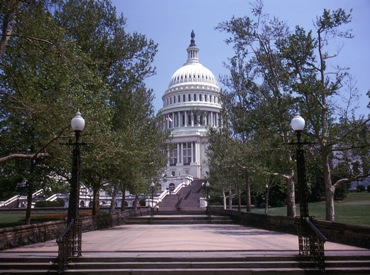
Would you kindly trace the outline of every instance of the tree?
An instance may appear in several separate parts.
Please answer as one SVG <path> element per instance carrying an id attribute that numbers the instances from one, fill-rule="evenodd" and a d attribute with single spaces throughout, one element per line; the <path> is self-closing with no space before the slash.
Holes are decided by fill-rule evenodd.
<path id="1" fill-rule="evenodd" d="M 110 1 L 29 1 L 15 0 L 1 3 L 3 23 L 1 46 L 0 126 L 2 159 L 10 169 L 9 160 L 16 158 L 30 159 L 34 163 L 36 159 L 50 157 L 38 162 L 40 167 L 48 167 L 48 172 L 41 172 L 43 176 L 57 173 L 68 180 L 70 176 L 70 148 L 62 144 L 74 137 L 72 133 L 65 134 L 73 114 L 80 108 L 87 125 L 82 138 L 90 144 L 82 150 L 82 173 L 85 183 L 92 182 L 97 193 L 103 183 L 123 182 L 124 176 L 131 178 L 130 183 L 136 181 L 141 189 L 145 188 L 143 181 L 158 174 L 157 168 L 165 162 L 160 146 L 168 134 L 161 131 L 152 106 L 152 91 L 146 89 L 143 83 L 144 78 L 154 73 L 154 69 L 150 65 L 156 52 L 156 46 L 152 40 L 147 40 L 145 36 L 135 33 L 131 35 L 125 32 L 125 20 L 122 15 L 118 17 Z M 156 163 L 152 167 L 148 168 L 149 163 Z M 39 182 L 40 178 L 36 177 L 34 182 Z M 15 14 L 18 20 L 13 20 Z"/>
<path id="2" fill-rule="evenodd" d="M 296 92 L 300 103 L 299 107 L 303 116 L 308 120 L 308 127 L 307 131 L 318 146 L 320 155 L 320 165 L 322 169 L 326 200 L 326 220 L 335 221 L 334 200 L 335 189 L 355 179 L 366 176 L 369 171 L 362 171 L 351 177 L 342 178 L 333 182 L 333 176 L 332 163 L 336 157 L 346 152 L 350 152 L 353 161 L 355 159 L 354 148 L 366 148 L 366 143 L 358 139 L 360 132 L 366 130 L 366 120 L 362 117 L 358 118 L 354 116 L 356 93 L 346 68 L 338 66 L 331 68 L 328 62 L 339 55 L 340 50 L 330 53 L 329 44 L 335 39 L 353 37 L 350 31 L 343 30 L 343 26 L 351 22 L 351 10 L 348 14 L 343 8 L 334 11 L 324 10 L 323 14 L 315 20 L 316 32 L 307 32 L 301 27 L 297 26 L 295 32 L 279 42 L 279 48 L 282 55 L 291 80 L 290 86 L 292 91 Z M 346 99 L 345 105 L 340 106 L 335 105 L 335 99 L 340 96 Z"/>
<path id="3" fill-rule="evenodd" d="M 232 108 L 228 108 L 236 131 L 240 131 L 240 121 L 246 121 L 243 131 L 253 135 L 247 140 L 268 140 L 267 147 L 258 147 L 281 153 L 266 155 L 266 168 L 274 174 L 284 177 L 288 184 L 288 215 L 294 215 L 294 195 L 294 187 L 293 183 L 294 169 L 290 149 L 283 150 L 280 144 L 289 143 L 290 130 L 288 124 L 294 112 L 299 111 L 307 121 L 306 131 L 314 146 L 318 151 L 320 167 L 325 187 L 326 201 L 326 220 L 334 221 L 334 199 L 335 189 L 355 179 L 363 178 L 368 175 L 368 161 L 362 157 L 368 153 L 368 143 L 363 137 L 367 129 L 367 119 L 355 116 L 355 102 L 358 97 L 354 81 L 343 67 L 329 68 L 328 61 L 338 56 L 339 52 L 330 53 L 329 45 L 339 38 L 352 38 L 351 32 L 341 29 L 351 21 L 351 14 L 339 9 L 332 12 L 324 10 L 323 15 L 317 18 L 315 24 L 316 31 L 307 31 L 298 25 L 293 33 L 288 30 L 287 26 L 276 18 L 271 18 L 262 12 L 263 5 L 261 1 L 257 1 L 252 10 L 255 20 L 248 17 L 240 18 L 233 18 L 228 22 L 221 23 L 218 28 L 233 35 L 226 42 L 234 45 L 236 55 L 231 59 L 230 74 L 231 91 L 230 96 L 234 101 L 230 101 Z M 348 155 L 347 161 L 350 167 L 356 166 L 356 161 L 360 158 L 363 169 L 359 169 L 350 177 L 341 178 L 333 182 L 332 165 L 338 157 Z M 347 100 L 340 106 L 335 103 L 339 96 Z M 277 148 L 276 137 L 281 139 Z M 278 136 L 270 135 L 277 132 Z"/>
<path id="4" fill-rule="evenodd" d="M 74 113 L 80 108 L 89 124 L 90 129 L 95 127 L 102 129 L 108 113 L 106 102 L 109 94 L 96 71 L 91 70 L 91 59 L 80 51 L 74 41 L 65 40 L 65 32 L 57 24 L 48 8 L 48 1 L 14 1 L 14 11 L 17 15 L 16 24 L 12 26 L 11 38 L 7 42 L 7 50 L 3 52 L 0 72 L 1 84 L 0 90 L 1 126 L 1 133 L 3 146 L 1 154 L 11 156 L 18 155 L 30 158 L 31 163 L 26 181 L 28 182 L 28 207 L 26 222 L 29 222 L 32 194 L 36 183 L 47 182 L 42 180 L 41 175 L 46 176 L 48 172 L 36 173 L 37 167 L 47 167 L 49 171 L 64 171 L 64 176 L 68 178 L 69 154 L 65 146 L 61 146 L 59 142 L 55 142 L 66 130 Z M 51 160 L 36 161 L 40 156 L 53 156 Z M 87 129 L 86 134 L 93 131 Z M 99 112 L 99 117 L 94 112 Z"/>
<path id="5" fill-rule="evenodd" d="M 98 192 L 103 183 L 110 182 L 115 186 L 119 185 L 124 196 L 126 188 L 135 193 L 144 191 L 147 183 L 151 182 L 153 178 L 157 176 L 159 169 L 165 165 L 165 159 L 161 147 L 169 134 L 163 132 L 159 126 L 159 116 L 155 117 L 152 103 L 153 99 L 152 91 L 145 88 L 143 80 L 154 73 L 155 69 L 150 66 L 158 47 L 153 41 L 138 33 L 128 34 L 125 30 L 125 20 L 122 15 L 118 16 L 110 1 L 68 1 L 56 12 L 56 16 L 61 24 L 67 31 L 69 37 L 77 41 L 83 52 L 90 54 L 96 68 L 112 95 L 108 101 L 112 111 L 112 127 L 108 136 L 112 138 L 109 143 L 102 140 L 101 146 L 106 150 L 105 157 L 96 160 L 95 153 L 89 157 L 93 160 L 88 168 L 88 178 L 92 184 L 94 192 L 94 208 L 93 213 L 97 212 L 98 204 Z"/>
<path id="6" fill-rule="evenodd" d="M 225 104 L 230 115 L 234 131 L 239 134 L 244 143 L 254 142 L 257 148 L 267 148 L 258 144 L 258 142 L 277 146 L 276 137 L 280 137 L 280 144 L 275 151 L 280 157 L 275 159 L 290 164 L 266 167 L 274 175 L 284 178 L 287 184 L 287 216 L 296 216 L 294 185 L 294 166 L 289 148 L 283 149 L 282 144 L 289 142 L 289 128 L 288 124 L 292 115 L 291 107 L 294 103 L 294 98 L 286 87 L 288 80 L 281 56 L 276 46 L 276 42 L 288 35 L 288 28 L 285 23 L 280 21 L 276 18 L 270 18 L 269 15 L 263 13 L 263 5 L 262 1 L 256 1 L 252 9 L 253 19 L 249 17 L 237 18 L 233 17 L 230 21 L 219 23 L 217 29 L 230 33 L 231 37 L 226 40 L 226 44 L 232 44 L 235 50 L 235 56 L 230 59 L 230 77 L 223 80 L 230 90 L 225 98 Z M 268 158 L 274 150 L 269 150 L 269 155 L 264 155 Z"/>

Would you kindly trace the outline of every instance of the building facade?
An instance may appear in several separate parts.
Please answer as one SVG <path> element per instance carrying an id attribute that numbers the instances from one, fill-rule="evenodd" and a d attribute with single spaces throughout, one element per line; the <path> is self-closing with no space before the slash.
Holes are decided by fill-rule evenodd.
<path id="1" fill-rule="evenodd" d="M 221 119 L 220 114 L 221 110 L 220 89 L 216 79 L 212 72 L 201 64 L 198 57 L 199 50 L 195 43 L 195 36 L 194 31 L 191 34 L 191 41 L 187 51 L 187 62 L 172 75 L 168 88 L 162 97 L 163 102 L 163 106 L 160 111 L 164 119 L 164 129 L 171 129 L 172 139 L 167 143 L 168 161 L 165 172 L 168 184 L 172 182 L 172 186 L 166 186 L 170 190 L 185 177 L 191 177 L 195 179 L 203 179 L 207 178 L 208 166 L 206 151 L 208 145 L 207 132 L 208 127 L 221 127 Z"/>

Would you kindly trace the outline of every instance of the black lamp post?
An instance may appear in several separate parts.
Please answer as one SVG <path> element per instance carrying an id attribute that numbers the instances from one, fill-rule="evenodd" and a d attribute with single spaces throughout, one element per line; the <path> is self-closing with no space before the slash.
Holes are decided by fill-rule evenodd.
<path id="1" fill-rule="evenodd" d="M 71 144 L 73 145 L 72 174 L 70 193 L 69 198 L 68 219 L 68 223 L 76 219 L 78 215 L 80 183 L 80 144 L 81 146 L 80 135 L 84 129 L 85 125 L 85 121 L 82 117 L 78 109 L 76 116 L 71 119 L 71 126 L 75 133 L 75 143 Z"/>
<path id="2" fill-rule="evenodd" d="M 208 218 L 210 218 L 209 205 L 209 190 L 210 184 L 208 181 L 205 183 L 206 189 L 206 210 Z"/>
<path id="3" fill-rule="evenodd" d="M 299 195 L 300 213 L 298 229 L 299 247 L 299 251 L 300 255 L 308 255 L 310 251 L 310 246 L 308 234 L 307 220 L 309 217 L 309 213 L 307 199 L 307 187 L 305 169 L 305 160 L 303 146 L 304 143 L 301 140 L 301 134 L 304 128 L 305 124 L 305 120 L 298 114 L 291 120 L 291 126 L 296 133 L 297 137 L 296 150 L 297 174 L 298 187 Z"/>
<path id="4" fill-rule="evenodd" d="M 151 216 L 155 215 L 154 214 L 154 189 L 155 185 L 153 181 L 150 186 L 151 186 Z"/>

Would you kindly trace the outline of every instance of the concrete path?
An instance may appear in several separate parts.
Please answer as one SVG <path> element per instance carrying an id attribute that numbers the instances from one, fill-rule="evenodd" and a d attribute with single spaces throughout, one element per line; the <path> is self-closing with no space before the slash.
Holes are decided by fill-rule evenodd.
<path id="1" fill-rule="evenodd" d="M 88 256 L 91 254 L 101 257 L 111 257 L 114 255 L 126 255 L 137 256 L 144 253 L 168 255 L 172 253 L 202 253 L 206 252 L 223 253 L 230 255 L 234 253 L 273 253 L 280 253 L 298 254 L 298 236 L 232 224 L 206 224 L 184 225 L 157 225 L 147 224 L 145 225 L 124 225 L 98 231 L 94 231 L 83 233 L 82 238 L 82 256 Z M 57 255 L 57 245 L 55 240 L 42 243 L 30 245 L 8 250 L 0 251 L 0 256 L 6 254 L 11 254 L 18 257 L 24 257 L 31 256 L 31 253 L 42 254 L 50 256 Z M 370 255 L 370 250 L 356 247 L 327 242 L 325 243 L 325 251 L 326 255 L 343 253 L 347 254 L 366 255 Z"/>

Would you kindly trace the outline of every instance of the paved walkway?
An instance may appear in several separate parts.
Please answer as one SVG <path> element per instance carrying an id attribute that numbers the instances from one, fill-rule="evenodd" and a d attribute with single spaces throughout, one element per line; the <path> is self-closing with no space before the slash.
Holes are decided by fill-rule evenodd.
<path id="1" fill-rule="evenodd" d="M 251 253 L 255 254 L 260 253 L 281 253 L 298 254 L 298 238 L 294 235 L 270 231 L 232 224 L 206 224 L 184 225 L 161 225 L 148 224 L 144 225 L 124 225 L 98 231 L 94 231 L 83 233 L 82 238 L 82 256 L 88 256 L 91 254 L 101 257 L 110 257 L 123 254 L 128 255 L 137 256 L 144 253 L 168 255 L 172 253 L 200 253 L 209 252 L 230 254 Z M 45 242 L 3 251 L 0 251 L 0 255 L 9 254 L 19 257 L 32 257 L 30 253 L 42 254 L 50 256 L 57 255 L 57 245 L 55 240 Z M 363 255 L 363 254 L 370 255 L 370 250 L 361 248 L 338 244 L 326 241 L 325 248 L 326 255 L 341 253 Z"/>

